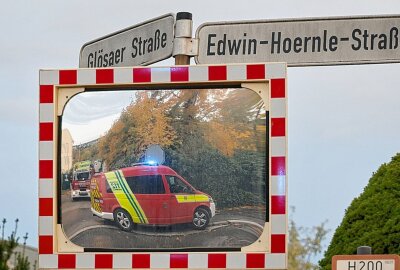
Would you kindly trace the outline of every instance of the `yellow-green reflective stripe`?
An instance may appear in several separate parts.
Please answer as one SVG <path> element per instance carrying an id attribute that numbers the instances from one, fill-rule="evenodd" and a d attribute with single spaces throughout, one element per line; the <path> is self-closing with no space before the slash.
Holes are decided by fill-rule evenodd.
<path id="1" fill-rule="evenodd" d="M 177 199 L 178 203 L 182 203 L 199 202 L 208 202 L 209 200 L 208 196 L 200 194 L 195 194 L 197 195 L 175 195 L 176 199 Z"/>
<path id="2" fill-rule="evenodd" d="M 113 193 L 117 199 L 121 207 L 128 211 L 132 218 L 134 223 L 148 223 L 143 211 L 140 206 L 135 197 L 131 192 L 130 189 L 126 189 L 126 187 L 122 185 L 125 179 L 119 180 L 116 172 L 109 172 L 105 174 L 106 178 Z"/>
<path id="3" fill-rule="evenodd" d="M 148 223 L 147 219 L 144 212 L 136 198 L 132 192 L 124 177 L 121 170 L 115 172 L 120 184 L 122 188 L 125 192 L 129 200 L 136 211 L 136 212 L 142 223 Z"/>
<path id="4" fill-rule="evenodd" d="M 127 210 L 130 214 L 132 218 L 135 223 L 142 223 L 134 208 L 131 203 L 130 203 L 126 193 L 122 190 L 122 188 L 119 183 L 119 181 L 115 173 L 116 172 L 109 172 L 105 174 L 107 180 L 112 191 L 119 203 L 121 207 Z"/>

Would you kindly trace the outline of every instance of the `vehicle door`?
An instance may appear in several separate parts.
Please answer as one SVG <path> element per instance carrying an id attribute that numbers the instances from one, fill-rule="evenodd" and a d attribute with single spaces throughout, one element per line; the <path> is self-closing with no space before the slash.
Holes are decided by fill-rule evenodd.
<path id="1" fill-rule="evenodd" d="M 171 193 L 170 203 L 172 211 L 171 212 L 171 218 L 175 223 L 186 222 L 190 222 L 192 219 L 194 207 L 196 203 L 194 193 L 192 187 L 190 186 L 177 176 L 175 175 L 165 175 L 166 180 L 169 187 L 170 195 Z"/>
<path id="2" fill-rule="evenodd" d="M 150 224 L 169 224 L 170 216 L 170 195 L 166 193 L 164 183 L 160 174 L 156 174 L 154 175 L 142 175 L 138 176 L 126 177 L 127 182 L 132 192 Z"/>

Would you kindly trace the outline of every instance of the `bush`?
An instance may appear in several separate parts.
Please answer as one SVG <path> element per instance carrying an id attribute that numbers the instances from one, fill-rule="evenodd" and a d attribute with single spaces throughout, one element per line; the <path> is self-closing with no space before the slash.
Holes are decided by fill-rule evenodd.
<path id="1" fill-rule="evenodd" d="M 190 145 L 191 149 L 180 148 L 179 150 L 171 149 L 166 150 L 166 164 L 175 170 L 192 184 L 196 188 L 212 196 L 219 208 L 233 207 L 249 205 L 264 205 L 266 200 L 265 173 L 259 168 L 265 168 L 265 158 L 254 152 L 246 151 L 242 150 L 236 151 L 233 157 L 229 157 L 222 154 L 216 149 L 206 144 L 202 144 L 200 140 L 194 140 Z"/>

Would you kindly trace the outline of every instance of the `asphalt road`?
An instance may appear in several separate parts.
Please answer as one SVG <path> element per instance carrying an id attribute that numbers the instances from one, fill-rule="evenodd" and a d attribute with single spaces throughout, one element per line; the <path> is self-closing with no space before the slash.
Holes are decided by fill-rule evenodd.
<path id="1" fill-rule="evenodd" d="M 261 234 L 265 218 L 265 212 L 263 209 L 247 207 L 229 209 L 225 209 L 217 212 L 206 229 L 202 231 L 192 229 L 191 224 L 183 224 L 168 226 L 139 225 L 131 232 L 125 232 L 116 227 L 113 222 L 101 219 L 91 214 L 90 207 L 90 199 L 80 199 L 76 201 L 72 201 L 67 191 L 62 197 L 62 222 L 64 231 L 67 237 L 74 243 L 80 246 L 92 248 L 138 248 L 142 249 L 161 248 L 195 248 L 199 247 L 212 248 L 237 248 L 249 245 L 257 240 Z"/>

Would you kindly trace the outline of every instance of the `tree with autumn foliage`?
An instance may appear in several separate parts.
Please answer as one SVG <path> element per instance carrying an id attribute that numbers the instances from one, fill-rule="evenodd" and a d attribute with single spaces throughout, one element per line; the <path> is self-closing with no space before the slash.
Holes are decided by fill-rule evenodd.
<path id="1" fill-rule="evenodd" d="M 245 91 L 229 91 L 225 96 L 225 101 L 221 100 L 215 105 L 218 111 L 207 124 L 206 134 L 205 134 L 207 141 L 225 155 L 232 156 L 236 150 L 247 150 L 252 151 L 265 152 L 266 142 L 266 114 L 263 102 L 256 93 Z"/>
<path id="2" fill-rule="evenodd" d="M 326 221 L 318 225 L 311 228 L 297 226 L 295 222 L 291 216 L 289 222 L 289 235 L 288 258 L 288 270 L 315 270 L 320 269 L 317 263 L 313 263 L 313 258 L 321 253 L 323 248 L 323 243 L 329 230 L 325 229 Z M 291 214 L 294 214 L 296 208 L 292 207 L 291 210 Z"/>
<path id="3" fill-rule="evenodd" d="M 266 122 L 265 117 L 262 113 L 263 104 L 259 96 L 251 91 L 232 89 L 214 89 L 210 90 L 200 89 L 179 95 L 175 107 L 180 108 L 175 110 L 171 118 L 176 120 L 171 123 L 177 132 L 178 139 L 172 148 L 166 149 L 167 157 L 167 165 L 178 170 L 180 174 L 196 187 L 212 196 L 217 202 L 220 207 L 230 207 L 248 205 L 265 205 L 266 191 L 265 181 L 267 172 L 266 157 L 266 141 L 260 146 L 256 141 L 260 129 L 255 128 L 258 124 L 263 125 L 264 129 L 261 133 L 266 134 Z"/>
<path id="4" fill-rule="evenodd" d="M 170 123 L 170 120 L 165 113 L 168 104 L 157 102 L 157 100 L 148 96 L 146 92 L 137 92 L 135 96 L 135 100 L 122 112 L 120 117 L 113 125 L 106 135 L 101 138 L 98 143 L 99 155 L 108 165 L 110 169 L 114 169 L 129 166 L 140 159 L 147 147 L 152 144 L 157 144 L 164 148 L 170 146 L 173 142 L 175 138 L 175 133 Z"/>
<path id="5" fill-rule="evenodd" d="M 136 91 L 133 101 L 122 112 L 120 116 L 105 135 L 99 139 L 98 143 L 90 149 L 82 150 L 84 154 L 94 155 L 90 159 L 95 160 L 100 159 L 105 160 L 110 170 L 131 166 L 134 163 L 141 162 L 148 146 L 152 144 L 158 144 L 165 150 L 166 156 L 165 165 L 170 166 L 197 188 L 211 195 L 217 202 L 220 207 L 228 207 L 248 205 L 265 205 L 267 190 L 265 182 L 268 173 L 266 161 L 267 145 L 266 139 L 267 133 L 266 121 L 267 117 L 261 98 L 253 91 L 241 89 L 186 89 L 184 90 L 150 90 Z"/>

